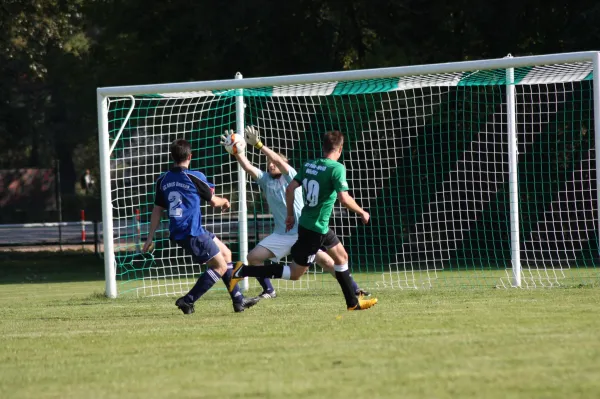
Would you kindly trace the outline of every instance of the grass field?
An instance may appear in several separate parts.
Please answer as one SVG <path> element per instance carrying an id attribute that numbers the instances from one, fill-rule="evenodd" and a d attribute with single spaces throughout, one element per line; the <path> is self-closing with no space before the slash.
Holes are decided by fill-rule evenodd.
<path id="1" fill-rule="evenodd" d="M 234 314 L 225 290 L 211 292 L 197 304 L 195 315 L 183 316 L 174 305 L 174 298 L 121 298 L 113 301 L 103 297 L 103 271 L 101 263 L 91 255 L 0 254 L 0 398 L 110 398 L 287 398 L 531 398 L 600 398 L 600 288 L 583 288 L 524 290 L 473 289 L 465 290 L 383 290 L 376 293 L 381 303 L 365 312 L 346 312 L 339 292 L 329 287 L 297 292 L 282 292 L 278 299 L 263 302 L 242 314 Z"/>

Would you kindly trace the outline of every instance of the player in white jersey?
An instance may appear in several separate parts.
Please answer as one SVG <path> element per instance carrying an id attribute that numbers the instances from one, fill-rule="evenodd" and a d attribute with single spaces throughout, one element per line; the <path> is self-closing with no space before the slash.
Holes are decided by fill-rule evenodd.
<path id="1" fill-rule="evenodd" d="M 242 167 L 256 182 L 265 194 L 269 207 L 274 219 L 274 232 L 262 240 L 258 244 L 247 256 L 248 264 L 259 266 L 269 259 L 276 262 L 290 254 L 292 247 L 298 239 L 298 223 L 291 230 L 286 232 L 285 220 L 287 215 L 285 192 L 287 187 L 297 173 L 295 169 L 288 164 L 286 157 L 270 149 L 260 141 L 258 129 L 249 125 L 245 130 L 246 141 L 268 157 L 267 172 L 262 171 L 251 164 L 245 156 L 242 151 L 234 151 L 231 137 L 233 131 L 226 132 L 228 136 L 222 136 L 221 143 L 229 153 L 233 155 Z M 334 261 L 325 251 L 319 251 L 314 262 L 335 277 Z M 277 297 L 269 278 L 256 278 L 264 290 L 259 296 L 265 299 Z M 303 199 L 302 190 L 295 190 L 294 209 L 297 221 L 299 219 L 303 206 Z M 359 288 L 352 278 L 352 285 L 357 295 L 369 296 L 370 293 Z"/>

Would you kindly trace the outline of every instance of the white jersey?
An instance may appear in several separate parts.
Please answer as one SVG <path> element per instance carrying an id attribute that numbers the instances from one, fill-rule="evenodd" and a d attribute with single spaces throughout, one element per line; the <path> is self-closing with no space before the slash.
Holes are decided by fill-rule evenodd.
<path id="1" fill-rule="evenodd" d="M 289 174 L 283 174 L 278 178 L 273 178 L 269 173 L 258 170 L 258 176 L 257 183 L 266 195 L 267 202 L 270 210 L 273 215 L 275 224 L 274 233 L 284 235 L 297 235 L 298 231 L 298 222 L 303 206 L 303 195 L 301 187 L 295 190 L 294 207 L 294 211 L 296 222 L 291 230 L 286 232 L 285 220 L 287 216 L 287 210 L 285 194 L 286 189 L 289 184 L 297 174 L 296 170 L 289 166 Z"/>

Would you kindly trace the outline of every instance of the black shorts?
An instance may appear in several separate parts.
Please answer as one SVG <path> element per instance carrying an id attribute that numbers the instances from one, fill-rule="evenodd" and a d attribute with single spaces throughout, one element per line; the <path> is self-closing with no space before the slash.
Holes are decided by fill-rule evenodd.
<path id="1" fill-rule="evenodd" d="M 311 266 L 314 262 L 315 257 L 318 251 L 321 249 L 327 250 L 339 244 L 340 241 L 336 234 L 330 228 L 326 234 L 323 234 L 298 226 L 298 239 L 291 249 L 291 256 L 295 263 L 301 266 Z"/>

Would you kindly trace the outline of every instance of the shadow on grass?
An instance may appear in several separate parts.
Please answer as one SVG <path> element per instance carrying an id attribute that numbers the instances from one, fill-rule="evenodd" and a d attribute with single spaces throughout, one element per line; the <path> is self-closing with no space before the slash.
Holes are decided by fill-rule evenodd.
<path id="1" fill-rule="evenodd" d="M 64 252 L 0 252 L 0 284 L 46 283 L 69 282 L 95 281 L 104 280 L 104 270 L 103 261 L 97 258 L 94 254 L 78 251 L 68 251 Z"/>

